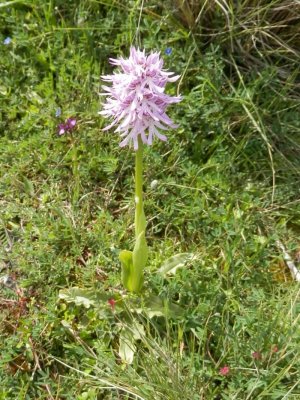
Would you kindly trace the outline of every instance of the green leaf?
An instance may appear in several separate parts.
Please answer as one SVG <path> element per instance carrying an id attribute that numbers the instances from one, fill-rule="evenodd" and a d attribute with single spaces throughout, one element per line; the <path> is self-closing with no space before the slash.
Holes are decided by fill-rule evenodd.
<path id="1" fill-rule="evenodd" d="M 119 257 L 120 262 L 121 260 L 122 272 L 122 281 L 125 288 L 129 290 L 129 284 L 131 272 L 133 268 L 132 256 L 132 252 L 130 251 L 124 250 L 120 252 Z"/>
<path id="2" fill-rule="evenodd" d="M 58 298 L 64 300 L 68 303 L 73 303 L 79 306 L 84 306 L 85 308 L 89 308 L 101 302 L 106 305 L 109 298 L 110 297 L 108 293 L 98 293 L 100 292 L 95 293 L 95 291 L 90 289 L 84 289 L 76 287 L 60 290 Z"/>
<path id="3" fill-rule="evenodd" d="M 144 300 L 143 304 L 139 303 L 132 303 L 129 307 L 131 312 L 134 313 L 147 315 L 150 319 L 154 317 L 168 317 L 175 318 L 183 316 L 183 309 L 175 303 L 170 302 L 166 299 L 153 295 L 148 295 Z"/>
<path id="4" fill-rule="evenodd" d="M 145 235 L 147 223 L 144 211 L 143 209 L 140 210 L 136 209 L 135 219 L 136 231 L 137 234 L 136 237 L 140 236 L 141 233 L 144 232 L 144 236 Z"/>
<path id="5" fill-rule="evenodd" d="M 124 326 L 121 331 L 119 341 L 119 355 L 123 362 L 130 364 L 133 362 L 135 351 L 136 353 L 136 347 L 135 343 L 137 340 L 141 340 L 144 335 L 145 337 L 145 331 L 143 325 L 139 323 L 135 320 L 133 320 L 131 326 Z"/>
<path id="6" fill-rule="evenodd" d="M 122 265 L 122 280 L 124 287 L 130 291 L 130 292 L 139 293 L 142 287 L 143 283 L 143 271 L 145 266 L 147 262 L 148 254 L 148 248 L 146 243 L 145 234 L 143 230 L 139 235 L 136 241 L 135 246 L 133 252 L 125 250 L 121 251 L 119 255 L 120 260 Z"/>
<path id="7" fill-rule="evenodd" d="M 148 256 L 148 248 L 145 237 L 145 233 L 144 231 L 139 234 L 136 241 L 132 255 L 133 268 L 133 272 L 130 278 L 131 291 L 138 293 L 141 289 L 143 284 L 143 272 L 147 262 Z"/>
<path id="8" fill-rule="evenodd" d="M 194 254 L 192 253 L 180 253 L 178 254 L 173 256 L 166 260 L 159 269 L 158 272 L 159 273 L 164 276 L 170 274 L 175 274 L 178 268 L 183 267 L 187 261 L 189 261 L 194 258 Z"/>
<path id="9" fill-rule="evenodd" d="M 95 301 L 94 294 L 91 290 L 81 289 L 77 287 L 73 287 L 73 288 L 61 290 L 59 293 L 59 298 L 69 303 L 74 303 L 79 306 L 83 305 L 86 308 L 90 308 L 90 307 L 95 305 Z"/>
<path id="10" fill-rule="evenodd" d="M 134 358 L 135 350 L 136 352 L 135 340 L 133 335 L 128 328 L 123 328 L 120 334 L 119 341 L 119 355 L 123 362 L 127 363 L 128 364 L 132 364 Z"/>
<path id="11" fill-rule="evenodd" d="M 130 331 L 131 331 L 133 336 L 135 340 L 141 340 L 145 335 L 145 330 L 143 325 L 139 323 L 135 320 L 134 320 L 132 325 L 130 327 Z"/>
<path id="12" fill-rule="evenodd" d="M 147 299 L 146 301 L 145 308 L 145 313 L 149 316 L 147 317 L 152 318 L 155 316 L 162 316 L 174 318 L 182 316 L 183 312 L 182 308 L 176 304 L 168 301 L 167 299 L 163 299 L 159 297 L 154 295 L 150 295 Z"/>

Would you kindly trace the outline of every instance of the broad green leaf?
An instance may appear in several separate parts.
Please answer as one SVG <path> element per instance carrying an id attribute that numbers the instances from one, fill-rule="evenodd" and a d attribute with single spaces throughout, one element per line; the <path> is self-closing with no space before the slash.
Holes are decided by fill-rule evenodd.
<path id="1" fill-rule="evenodd" d="M 132 364 L 134 357 L 134 356 L 136 349 L 134 336 L 130 331 L 128 328 L 123 328 L 120 334 L 119 341 L 119 355 L 123 362 L 127 363 L 128 364 Z"/>
<path id="2" fill-rule="evenodd" d="M 145 237 L 145 233 L 146 232 L 142 231 L 137 238 L 136 241 L 134 248 L 132 257 L 133 261 L 133 265 L 134 265 L 136 269 L 138 267 L 143 269 L 146 264 L 148 256 L 148 248 Z"/>
<path id="3" fill-rule="evenodd" d="M 166 260 L 159 269 L 158 272 L 159 273 L 164 276 L 170 274 L 175 274 L 178 268 L 183 267 L 187 261 L 190 261 L 195 256 L 191 253 L 180 253 L 178 254 L 173 256 Z"/>
<path id="4" fill-rule="evenodd" d="M 155 316 L 163 316 L 168 317 L 168 316 L 173 318 L 181 316 L 183 314 L 183 310 L 181 307 L 174 303 L 170 302 L 166 299 L 164 299 L 154 295 L 150 295 L 146 300 L 145 309 L 145 313 L 149 316 L 147 317 L 151 318 Z"/>
<path id="5" fill-rule="evenodd" d="M 122 272 L 122 281 L 125 288 L 129 290 L 129 283 L 131 272 L 133 268 L 132 256 L 132 252 L 130 251 L 124 250 L 120 252 L 119 257 L 120 262 L 121 260 Z"/>
<path id="6" fill-rule="evenodd" d="M 143 284 L 143 271 L 147 261 L 148 255 L 148 248 L 147 246 L 144 232 L 141 232 L 137 238 L 133 252 L 125 250 L 121 251 L 119 255 L 120 260 L 122 265 L 122 281 L 125 288 L 132 292 L 138 293 L 141 289 Z"/>
<path id="7" fill-rule="evenodd" d="M 142 339 L 145 334 L 144 326 L 133 319 L 130 326 L 124 326 L 121 331 L 119 341 L 119 354 L 123 362 L 130 364 L 133 362 L 134 355 L 136 351 L 135 341 Z"/>
<path id="8" fill-rule="evenodd" d="M 181 307 L 174 303 L 172 303 L 167 300 L 154 295 L 148 295 L 143 304 L 134 304 L 130 305 L 130 312 L 134 313 L 147 315 L 150 319 L 154 317 L 169 317 L 174 318 L 182 316 L 183 310 Z"/>
<path id="9" fill-rule="evenodd" d="M 92 306 L 104 304 L 107 307 L 107 302 L 110 297 L 109 293 L 96 292 L 90 289 L 80 288 L 76 287 L 60 290 L 58 298 L 64 300 L 68 303 L 73 303 L 79 306 L 84 306 L 85 308 L 89 308 Z"/>
<path id="10" fill-rule="evenodd" d="M 130 326 L 130 329 L 132 333 L 135 340 L 141 340 L 145 334 L 145 330 L 143 325 L 139 323 L 135 320 L 134 319 L 134 323 Z"/>
<path id="11" fill-rule="evenodd" d="M 148 248 L 145 237 L 145 233 L 144 231 L 139 234 L 136 241 L 132 255 L 133 271 L 130 277 L 130 283 L 129 281 L 130 290 L 137 293 L 141 290 L 143 283 L 143 276 L 144 268 L 146 265 L 148 257 Z"/>
<path id="12" fill-rule="evenodd" d="M 81 289 L 77 287 L 73 287 L 73 288 L 61 290 L 59 293 L 59 298 L 69 303 L 74 303 L 79 306 L 83 305 L 86 308 L 90 308 L 90 307 L 95 305 L 95 298 L 94 293 L 90 290 L 85 289 Z"/>

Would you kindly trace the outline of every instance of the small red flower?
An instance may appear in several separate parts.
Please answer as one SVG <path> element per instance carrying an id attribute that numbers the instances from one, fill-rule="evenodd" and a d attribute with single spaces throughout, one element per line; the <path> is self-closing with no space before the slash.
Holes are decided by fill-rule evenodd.
<path id="1" fill-rule="evenodd" d="M 274 345 L 272 349 L 273 354 L 274 353 L 277 353 L 279 349 L 277 345 Z"/>
<path id="2" fill-rule="evenodd" d="M 116 309 L 115 308 L 116 301 L 112 298 L 108 300 L 108 303 L 112 310 Z"/>
<path id="3" fill-rule="evenodd" d="M 252 353 L 252 357 L 257 360 L 261 360 L 262 358 L 262 356 L 260 352 L 256 351 Z"/>
<path id="4" fill-rule="evenodd" d="M 229 366 L 225 365 L 224 367 L 220 368 L 219 373 L 220 375 L 225 376 L 229 374 L 230 370 Z"/>

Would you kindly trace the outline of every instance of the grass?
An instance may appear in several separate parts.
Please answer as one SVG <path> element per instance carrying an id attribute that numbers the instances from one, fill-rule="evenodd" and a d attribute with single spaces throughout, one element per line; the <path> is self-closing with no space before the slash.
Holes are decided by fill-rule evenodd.
<path id="1" fill-rule="evenodd" d="M 281 241 L 296 261 L 299 250 L 299 79 L 299 6 L 292 1 L 223 1 L 129 2 L 80 0 L 66 1 L 36 1 L 2 2 L 0 10 L 0 155 L 0 306 L 1 324 L 0 399 L 104 399 L 206 400 L 223 399 L 300 399 L 299 364 L 299 286 L 292 280 L 276 241 Z M 132 247 L 134 211 L 133 192 L 134 157 L 130 150 L 119 150 L 117 136 L 100 131 L 105 123 L 97 113 L 101 107 L 99 97 L 101 74 L 111 71 L 107 58 L 127 54 L 130 44 L 140 41 L 147 50 L 159 49 L 168 69 L 182 75 L 177 88 L 185 100 L 170 111 L 180 127 L 169 135 L 168 144 L 158 143 L 145 151 L 145 212 L 148 219 L 147 236 L 150 252 L 141 311 L 137 312 L 136 301 L 125 294 L 120 283 L 119 250 Z M 163 275 L 157 272 L 167 258 L 186 251 L 194 257 L 172 275 Z M 57 124 L 74 115 L 78 123 L 73 135 L 57 136 Z M 165 309 L 158 302 L 155 315 L 149 313 L 147 298 L 164 301 Z M 231 371 L 224 377 L 219 371 L 228 365 Z M 57 107 L 62 108 L 62 117 L 54 117 Z M 121 360 L 126 357 L 134 356 L 131 365 Z M 115 310 L 106 300 L 116 298 Z M 13 39 L 9 45 L 2 44 L 7 36 Z M 60 300 L 59 293 L 67 293 L 69 297 Z M 166 47 L 171 47 L 172 54 L 165 54 Z M 88 308 L 82 304 L 82 296 L 89 304 Z M 166 304 L 174 304 L 168 312 Z"/>

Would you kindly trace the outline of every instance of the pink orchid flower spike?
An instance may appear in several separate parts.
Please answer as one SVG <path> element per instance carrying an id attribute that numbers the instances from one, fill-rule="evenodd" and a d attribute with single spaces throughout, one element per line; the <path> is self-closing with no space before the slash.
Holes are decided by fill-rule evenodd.
<path id="1" fill-rule="evenodd" d="M 100 93 L 107 97 L 103 111 L 98 113 L 113 120 L 104 130 L 116 127 L 115 132 L 119 133 L 122 139 L 119 147 L 123 147 L 133 142 L 134 151 L 138 149 L 138 137 L 140 136 L 143 143 L 147 145 L 151 145 L 155 137 L 163 141 L 167 140 L 166 136 L 159 131 L 178 127 L 168 116 L 165 111 L 170 104 L 181 102 L 182 96 L 170 96 L 165 93 L 165 87 L 168 82 L 175 82 L 179 77 L 163 69 L 163 61 L 160 57 L 160 53 L 156 52 L 152 52 L 148 55 L 138 49 L 131 47 L 129 58 L 110 59 L 111 64 L 119 67 L 119 72 L 112 75 L 106 75 L 102 76 L 103 80 L 112 84 L 112 86 L 103 86 L 104 93 Z"/>

